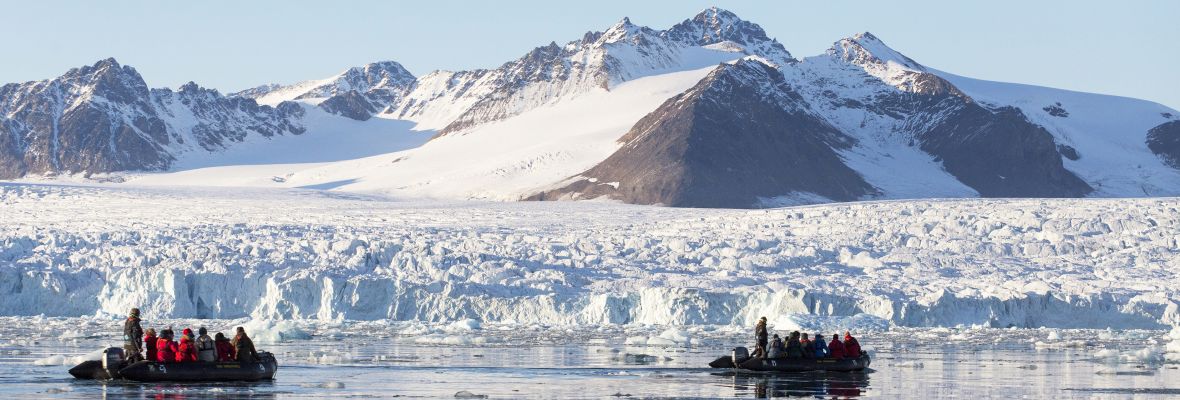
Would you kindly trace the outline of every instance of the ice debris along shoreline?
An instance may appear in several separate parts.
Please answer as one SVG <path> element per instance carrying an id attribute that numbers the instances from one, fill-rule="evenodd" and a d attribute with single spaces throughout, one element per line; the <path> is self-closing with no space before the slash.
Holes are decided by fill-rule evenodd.
<path id="1" fill-rule="evenodd" d="M 959 326 L 1157 329 L 1180 325 L 1180 199 L 992 199 L 867 202 L 750 211 L 677 209 L 584 202 L 540 203 L 402 202 L 372 196 L 311 190 L 92 187 L 0 184 L 0 315 L 74 316 L 120 314 L 133 305 L 144 308 L 148 317 L 458 321 L 561 324 L 748 325 L 761 314 L 805 326 L 810 318 L 863 318 L 894 326 Z"/>
<path id="2" fill-rule="evenodd" d="M 706 325 L 675 327 L 644 325 L 552 326 L 534 324 L 498 323 L 483 324 L 470 320 L 447 323 L 412 321 L 232 320 L 152 319 L 144 322 L 151 327 L 207 327 L 213 332 L 230 331 L 237 326 L 245 326 L 262 348 L 274 351 L 296 365 L 399 364 L 421 360 L 416 357 L 371 350 L 382 346 L 510 348 L 517 347 L 586 346 L 594 352 L 626 364 L 657 365 L 690 352 L 707 352 L 745 344 L 751 339 L 749 327 Z M 863 338 L 866 351 L 891 354 L 988 349 L 1027 352 L 1071 352 L 1095 363 L 1111 365 L 1159 365 L 1180 363 L 1180 327 L 1170 330 L 1142 330 L 1033 328 L 1029 329 L 977 327 L 933 328 L 880 327 L 849 325 L 850 321 L 834 322 L 803 331 L 828 333 L 851 329 Z M 11 332 L 0 343 L 18 350 L 10 354 L 37 366 L 71 365 L 86 359 L 97 359 L 104 345 L 116 345 L 122 341 L 118 317 L 0 317 L 0 326 L 13 326 L 22 333 Z M 777 333 L 795 330 L 796 326 L 771 324 L 770 329 Z M 74 349 L 53 355 L 53 349 Z"/>

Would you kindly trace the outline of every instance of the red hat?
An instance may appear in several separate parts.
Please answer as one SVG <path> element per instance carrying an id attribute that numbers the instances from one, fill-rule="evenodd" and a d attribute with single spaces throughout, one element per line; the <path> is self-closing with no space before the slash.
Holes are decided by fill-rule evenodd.
<path id="1" fill-rule="evenodd" d="M 185 328 L 182 333 L 183 333 L 184 336 L 192 336 L 192 330 L 189 328 Z"/>

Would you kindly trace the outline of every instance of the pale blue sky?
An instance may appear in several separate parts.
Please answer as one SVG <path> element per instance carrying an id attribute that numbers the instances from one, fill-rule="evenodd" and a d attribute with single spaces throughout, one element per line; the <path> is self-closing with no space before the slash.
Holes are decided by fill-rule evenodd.
<path id="1" fill-rule="evenodd" d="M 191 80 L 227 92 L 267 83 L 287 83 L 330 76 L 348 67 L 378 60 L 396 60 L 418 76 L 435 69 L 462 69 L 494 67 L 540 45 L 577 39 L 586 31 L 603 30 L 626 15 L 635 23 L 663 29 L 714 3 L 760 25 L 798 58 L 818 54 L 839 38 L 869 30 L 897 50 L 925 65 L 966 76 L 1144 98 L 1180 109 L 1180 0 L 1110 2 L 1102 1 L 674 1 L 656 2 L 629 0 L 484 2 L 441 0 L 405 2 L 317 1 L 205 1 L 179 2 L 147 1 L 44 1 L 0 2 L 0 37 L 4 38 L 0 83 L 52 78 L 68 69 L 111 56 L 138 69 L 152 87 L 174 87 Z"/>

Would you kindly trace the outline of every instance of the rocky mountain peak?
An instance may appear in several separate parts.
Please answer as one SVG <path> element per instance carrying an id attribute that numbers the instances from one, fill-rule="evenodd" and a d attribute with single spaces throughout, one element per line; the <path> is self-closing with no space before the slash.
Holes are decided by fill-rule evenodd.
<path id="1" fill-rule="evenodd" d="M 401 64 L 394 61 L 381 61 L 363 65 L 365 66 L 351 68 L 346 74 L 355 74 L 369 86 L 403 86 L 412 82 L 416 79 L 413 74 L 404 68 Z"/>
<path id="2" fill-rule="evenodd" d="M 68 88 L 71 92 L 81 96 L 99 96 L 113 102 L 122 103 L 132 103 L 146 96 L 148 92 L 147 86 L 141 75 L 132 67 L 120 65 L 113 57 L 97 61 L 94 65 L 74 68 L 55 80 Z"/>
<path id="3" fill-rule="evenodd" d="M 777 64 L 793 63 L 795 60 L 782 44 L 767 36 L 766 32 L 757 24 L 743 20 L 730 11 L 714 7 L 709 7 L 692 18 L 682 21 L 662 33 L 666 38 L 686 45 L 697 46 L 706 46 L 729 42 L 744 46 L 747 53 L 760 55 Z"/>
<path id="4" fill-rule="evenodd" d="M 185 92 L 190 92 L 199 91 L 201 87 L 193 81 L 189 81 L 178 88 L 178 92 L 184 93 Z"/>
<path id="5" fill-rule="evenodd" d="M 834 43 L 832 47 L 827 50 L 827 54 L 849 63 L 863 67 L 870 64 L 885 65 L 892 63 L 902 67 L 916 71 L 926 71 L 926 68 L 912 59 L 889 47 L 875 35 L 866 31 L 842 39 Z"/>
<path id="6" fill-rule="evenodd" d="M 597 38 L 598 43 L 604 44 L 633 41 L 647 34 L 655 34 L 656 32 L 649 28 L 633 24 L 628 17 L 624 18 L 603 32 L 601 36 Z"/>

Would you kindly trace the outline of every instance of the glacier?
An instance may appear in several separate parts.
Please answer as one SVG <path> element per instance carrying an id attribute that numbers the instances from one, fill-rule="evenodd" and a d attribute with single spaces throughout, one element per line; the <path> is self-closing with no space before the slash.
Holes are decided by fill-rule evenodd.
<path id="1" fill-rule="evenodd" d="M 151 318 L 196 318 L 342 321 L 360 320 L 567 325 L 748 325 L 764 314 L 778 323 L 805 326 L 817 318 L 912 327 L 953 326 L 1154 329 L 1180 326 L 1180 211 L 1180 199 L 983 199 L 880 201 L 756 210 L 679 209 L 596 202 L 495 202 L 402 200 L 377 195 L 301 189 L 158 187 L 2 183 L 0 195 L 0 315 L 89 316 L 118 315 L 137 305 Z"/>

